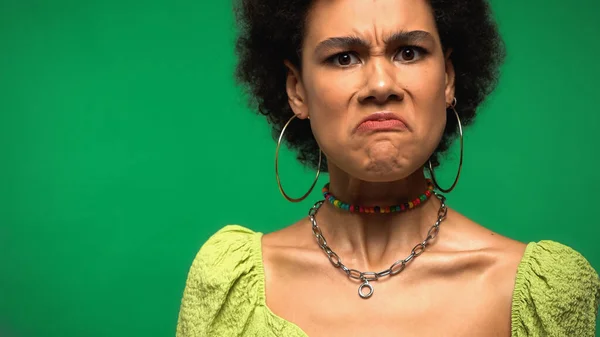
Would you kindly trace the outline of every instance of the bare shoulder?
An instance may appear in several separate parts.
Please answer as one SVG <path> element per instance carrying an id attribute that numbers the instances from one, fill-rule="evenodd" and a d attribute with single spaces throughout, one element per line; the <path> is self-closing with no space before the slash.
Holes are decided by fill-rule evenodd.
<path id="1" fill-rule="evenodd" d="M 263 235 L 262 240 L 262 247 L 263 261 L 267 275 L 273 276 L 272 271 L 277 271 L 277 274 L 285 275 L 288 268 L 290 272 L 302 267 L 307 267 L 312 264 L 321 262 L 322 258 L 321 253 L 314 241 L 310 225 L 306 219 L 302 219 L 295 223 L 273 232 Z"/>
<path id="2" fill-rule="evenodd" d="M 290 289 L 304 289 L 303 281 L 322 277 L 318 271 L 326 268 L 315 268 L 315 266 L 322 266 L 324 261 L 328 263 L 328 259 L 323 259 L 322 253 L 314 241 L 310 225 L 306 220 L 301 220 L 294 224 L 262 236 L 262 254 L 265 277 L 266 304 L 271 310 L 282 317 L 288 317 L 289 310 L 295 310 L 296 306 L 290 306 L 289 300 L 301 303 L 302 299 L 293 297 L 300 292 L 296 291 L 290 292 Z"/>
<path id="3" fill-rule="evenodd" d="M 496 287 L 497 291 L 508 297 L 512 296 L 516 274 L 524 254 L 527 244 L 500 234 L 491 230 L 480 224 L 453 210 L 449 210 L 449 218 L 452 218 L 452 223 L 445 235 L 446 242 L 441 245 L 450 245 L 453 251 L 461 251 L 465 255 L 469 255 L 481 262 L 477 265 L 483 266 L 479 271 L 483 281 L 492 287 Z"/>
<path id="4" fill-rule="evenodd" d="M 526 244 L 517 240 L 505 236 L 493 231 L 486 227 L 453 210 L 449 210 L 449 215 L 453 220 L 450 234 L 452 238 L 450 242 L 460 243 L 461 247 L 474 250 L 485 250 L 499 254 L 505 259 L 520 260 L 525 250 Z"/>
<path id="5" fill-rule="evenodd" d="M 291 225 L 282 228 L 276 231 L 268 233 L 263 236 L 262 244 L 267 247 L 298 246 L 298 239 L 310 233 L 310 229 L 307 225 L 306 219 L 302 219 L 297 222 Z M 305 229 L 309 231 L 308 233 L 305 233 Z"/>
<path id="6" fill-rule="evenodd" d="M 302 219 L 297 222 L 270 233 L 264 234 L 262 240 L 263 254 L 265 259 L 275 258 L 278 255 L 283 257 L 288 256 L 293 256 L 300 252 L 306 253 L 314 249 L 311 229 L 308 223 L 305 219 Z"/>

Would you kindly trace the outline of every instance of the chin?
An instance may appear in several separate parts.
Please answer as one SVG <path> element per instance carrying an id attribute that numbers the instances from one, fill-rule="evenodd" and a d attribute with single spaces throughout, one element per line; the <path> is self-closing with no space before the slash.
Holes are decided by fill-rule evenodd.
<path id="1" fill-rule="evenodd" d="M 363 180 L 373 182 L 392 182 L 406 178 L 414 173 L 421 166 L 417 165 L 411 165 L 408 163 L 401 163 L 395 157 L 394 160 L 371 160 L 366 166 L 361 169 L 360 179 Z"/>
<path id="2" fill-rule="evenodd" d="M 427 155 L 425 152 L 415 151 L 404 144 L 403 151 L 399 151 L 399 146 L 392 148 L 387 148 L 380 146 L 375 148 L 371 147 L 364 151 L 351 152 L 337 158 L 327 155 L 330 172 L 339 170 L 350 176 L 363 181 L 376 183 L 387 182 L 392 182 L 404 179 L 423 169 L 423 164 L 427 159 Z"/>

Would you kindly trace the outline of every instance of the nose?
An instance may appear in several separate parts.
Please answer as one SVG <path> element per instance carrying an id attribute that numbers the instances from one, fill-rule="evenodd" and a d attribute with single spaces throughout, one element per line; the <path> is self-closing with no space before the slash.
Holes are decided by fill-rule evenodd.
<path id="1" fill-rule="evenodd" d="M 390 101 L 401 101 L 405 95 L 401 89 L 396 76 L 397 67 L 387 60 L 379 59 L 377 60 L 371 60 L 370 64 L 367 64 L 364 69 L 364 74 L 365 78 L 364 82 L 364 86 L 358 96 L 359 101 L 362 103 L 366 103 L 371 102 L 379 105 L 387 103 Z"/>

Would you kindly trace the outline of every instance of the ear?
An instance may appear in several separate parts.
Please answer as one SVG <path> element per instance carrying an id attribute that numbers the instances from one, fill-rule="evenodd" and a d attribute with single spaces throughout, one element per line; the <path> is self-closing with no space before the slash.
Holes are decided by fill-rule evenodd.
<path id="1" fill-rule="evenodd" d="M 455 72 L 453 64 L 451 59 L 452 49 L 448 49 L 445 55 L 445 69 L 446 77 L 445 75 L 446 80 L 445 95 L 447 106 L 451 105 L 455 97 Z"/>
<path id="2" fill-rule="evenodd" d="M 288 100 L 290 106 L 297 118 L 302 119 L 309 118 L 308 108 L 306 100 L 306 93 L 303 85 L 301 76 L 299 71 L 292 63 L 285 59 L 284 64 L 288 70 L 286 82 L 286 89 Z"/>

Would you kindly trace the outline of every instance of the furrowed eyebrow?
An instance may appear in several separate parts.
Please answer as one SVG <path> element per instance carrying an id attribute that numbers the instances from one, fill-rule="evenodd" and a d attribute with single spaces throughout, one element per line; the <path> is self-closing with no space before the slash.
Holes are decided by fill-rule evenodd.
<path id="1" fill-rule="evenodd" d="M 329 49 L 348 49 L 352 47 L 368 48 L 372 45 L 370 42 L 355 36 L 346 36 L 344 37 L 332 37 L 320 42 L 315 49 L 315 53 L 318 54 Z M 434 40 L 433 36 L 429 33 L 425 31 L 415 30 L 417 31 L 403 31 L 397 32 L 385 38 L 383 42 L 387 45 L 409 44 L 422 43 L 428 41 L 433 42 Z"/>
<path id="2" fill-rule="evenodd" d="M 367 41 L 358 37 L 348 36 L 344 37 L 332 37 L 320 42 L 315 49 L 315 53 L 318 54 L 326 50 L 335 49 L 347 49 L 351 47 L 369 48 L 371 44 Z"/>
<path id="3" fill-rule="evenodd" d="M 429 41 L 430 42 L 434 42 L 434 37 L 429 33 L 425 31 L 415 30 L 417 31 L 403 31 L 395 33 L 384 39 L 384 43 L 387 45 L 392 44 L 413 44 L 421 42 L 421 43 Z"/>

